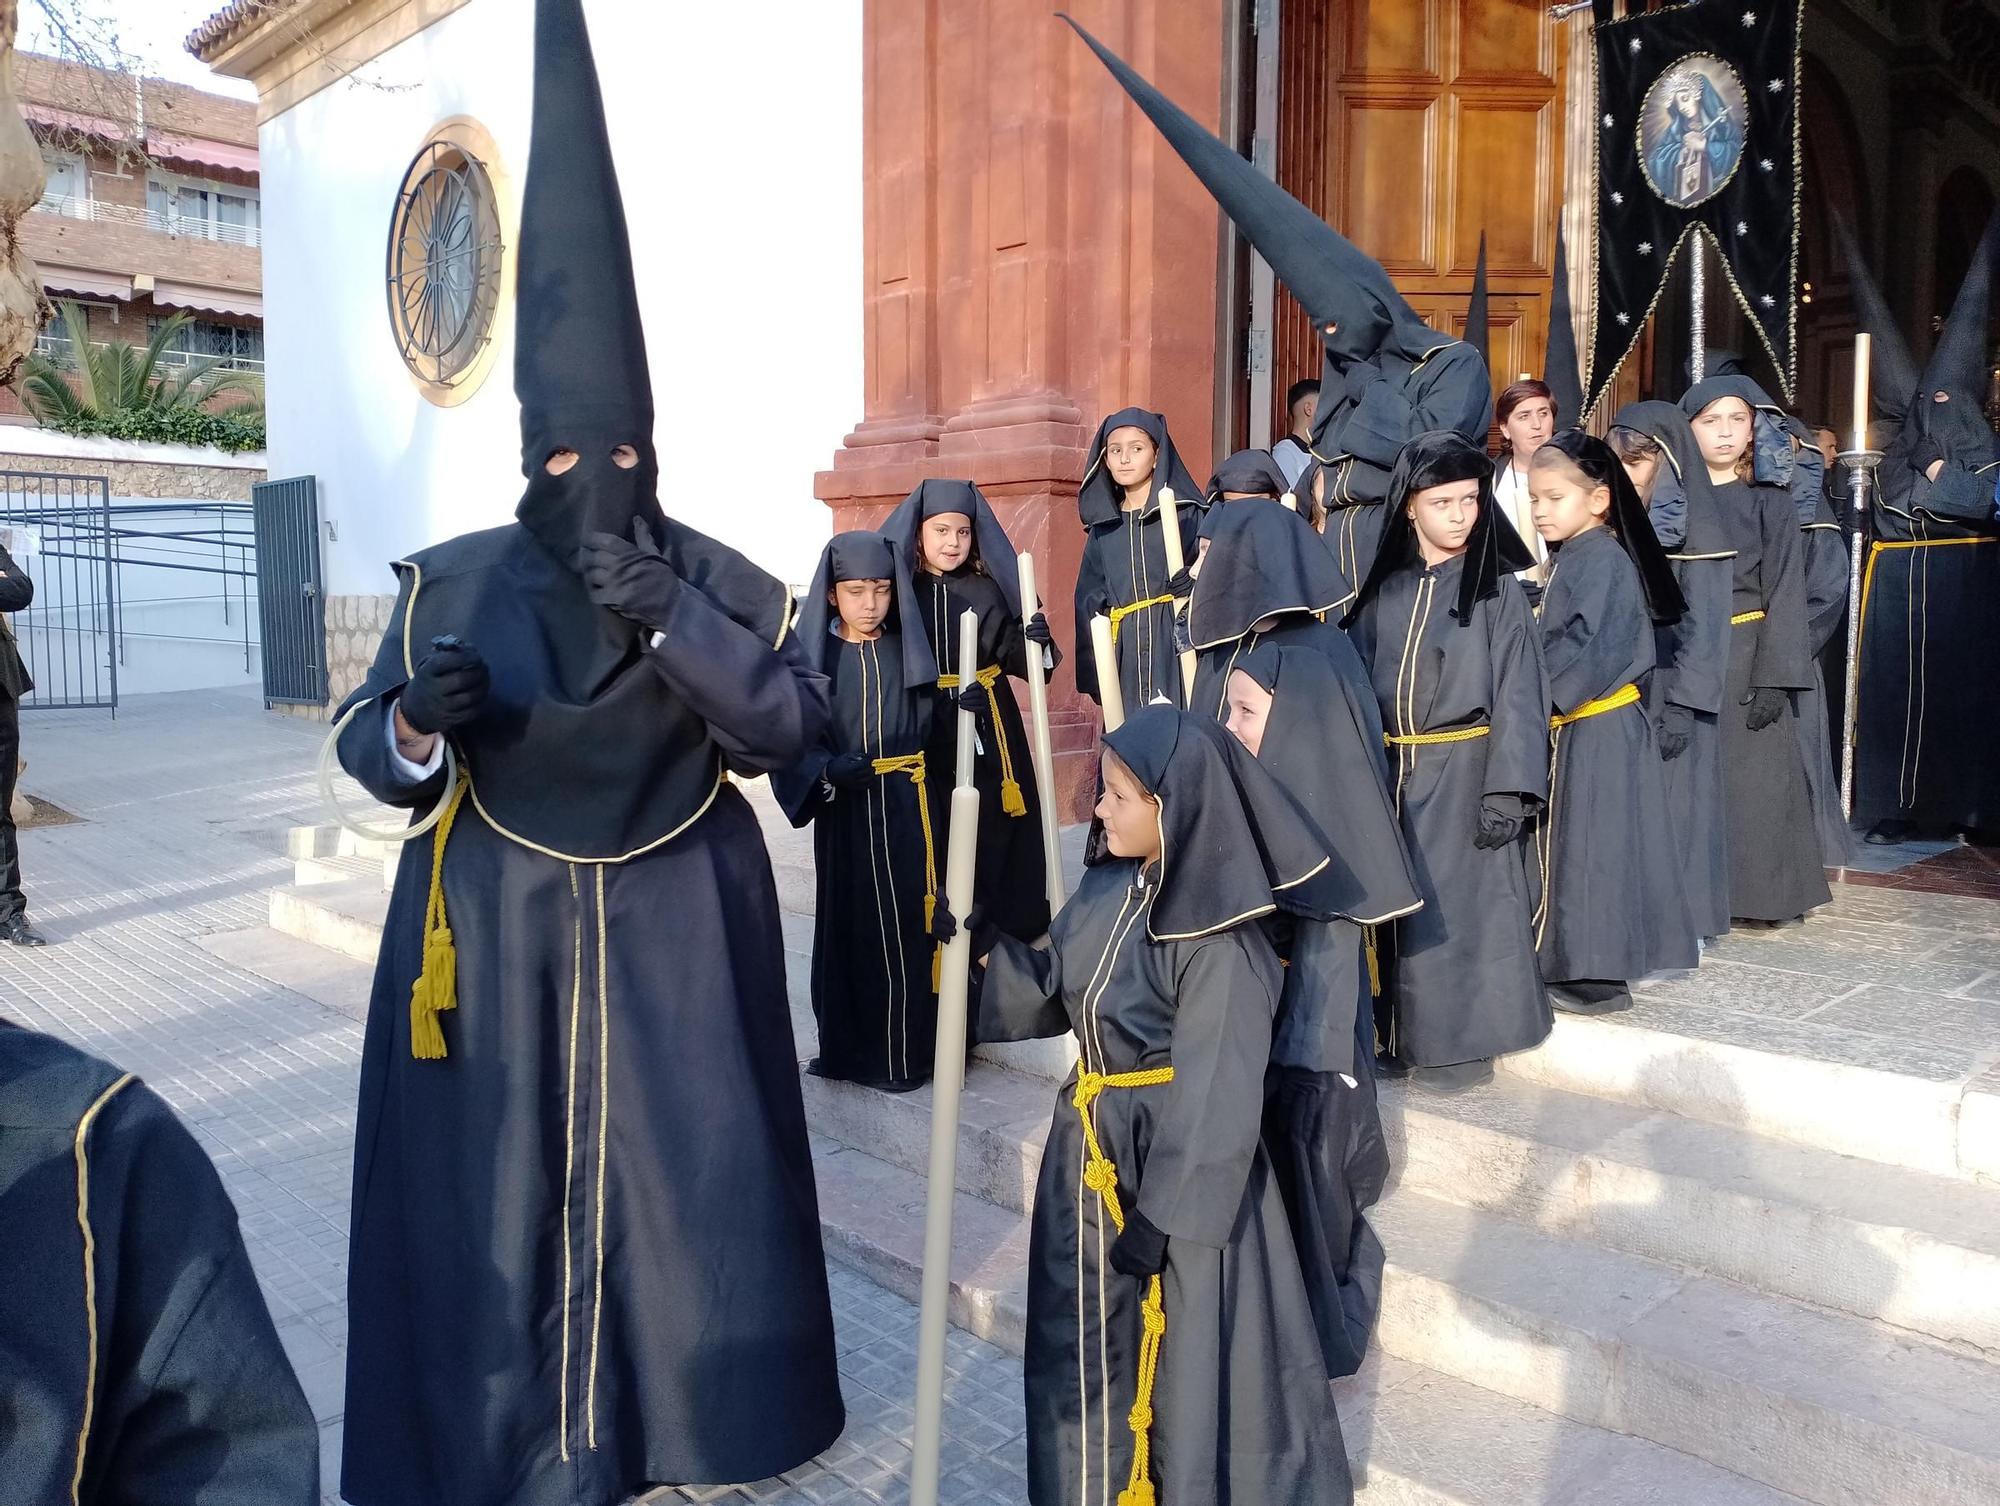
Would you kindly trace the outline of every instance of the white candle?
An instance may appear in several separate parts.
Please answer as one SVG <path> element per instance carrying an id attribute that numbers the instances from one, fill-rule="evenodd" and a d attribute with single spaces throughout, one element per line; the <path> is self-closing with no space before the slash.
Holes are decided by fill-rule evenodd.
<path id="1" fill-rule="evenodd" d="M 1867 449 L 1869 422 L 1869 383 L 1872 337 L 1868 332 L 1859 332 L 1856 338 L 1855 359 L 1853 383 L 1853 442 L 1851 448 L 1857 452 Z"/>

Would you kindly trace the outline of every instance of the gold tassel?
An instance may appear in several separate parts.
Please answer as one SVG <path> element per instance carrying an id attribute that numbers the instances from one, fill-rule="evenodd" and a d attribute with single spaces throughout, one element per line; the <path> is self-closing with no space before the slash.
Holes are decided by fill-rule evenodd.
<path id="1" fill-rule="evenodd" d="M 934 946 L 931 968 L 931 991 L 935 994 L 941 990 L 942 945 Z"/>
<path id="2" fill-rule="evenodd" d="M 446 808 L 434 832 L 430 887 L 425 916 L 421 969 L 411 989 L 411 1055 L 418 1060 L 440 1060 L 448 1055 L 438 1014 L 457 1007 L 455 945 L 446 910 L 442 874 L 444 851 L 469 782 L 462 777 L 447 798 Z"/>
<path id="3" fill-rule="evenodd" d="M 1003 780 L 1001 788 L 1003 811 L 1011 817 L 1022 817 L 1028 812 L 1020 783 L 1016 779 L 1008 778 Z"/>
<path id="4" fill-rule="evenodd" d="M 1364 949 L 1371 997 L 1379 997 L 1382 991 L 1379 959 L 1375 927 L 1366 925 L 1363 929 L 1364 935 Z"/>

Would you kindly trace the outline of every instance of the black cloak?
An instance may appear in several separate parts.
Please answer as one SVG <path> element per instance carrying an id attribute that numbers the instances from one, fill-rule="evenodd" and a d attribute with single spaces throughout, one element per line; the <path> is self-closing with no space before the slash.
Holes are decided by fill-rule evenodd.
<path id="1" fill-rule="evenodd" d="M 1645 690 L 1649 710 L 1658 723 L 1670 705 L 1688 713 L 1688 748 L 1664 765 L 1668 809 L 1682 863 L 1683 887 L 1695 927 L 1703 936 L 1719 936 L 1729 930 L 1729 868 L 1723 787 L 1721 715 L 1724 710 L 1732 608 L 1734 551 L 1688 419 L 1674 403 L 1651 401 L 1629 405 L 1617 414 L 1614 425 L 1651 438 L 1662 450 L 1649 510 L 1657 537 L 1667 550 L 1686 609 L 1678 621 L 1658 627 L 1655 637 L 1656 670 Z"/>
<path id="2" fill-rule="evenodd" d="M 1162 415 L 1129 407 L 1109 415 L 1098 427 L 1078 495 L 1079 512 L 1086 531 L 1074 597 L 1078 642 L 1076 665 L 1078 690 L 1097 700 L 1100 669 L 1096 664 L 1090 634 L 1091 618 L 1110 614 L 1124 705 L 1128 712 L 1161 696 L 1178 703 L 1182 692 L 1159 495 L 1164 486 L 1173 490 L 1186 563 L 1192 564 L 1205 501 L 1177 453 Z M 1103 459 L 1109 435 L 1120 427 L 1137 427 L 1152 437 L 1158 449 L 1148 500 L 1140 510 L 1123 510 L 1121 489 L 1113 482 Z"/>
<path id="3" fill-rule="evenodd" d="M 1614 501 L 1607 522 L 1551 547 L 1553 563 L 1537 613 L 1551 701 L 1549 805 L 1538 821 L 1533 845 L 1542 891 L 1536 914 L 1537 950 L 1548 981 L 1628 981 L 1658 970 L 1694 968 L 1701 957 L 1682 878 L 1683 860 L 1669 808 L 1661 759 L 1641 693 L 1657 662 L 1656 623 L 1679 621 L 1684 605 L 1668 561 L 1620 461 L 1605 442 L 1573 428 L 1558 432 L 1536 457 L 1557 450 L 1592 483 L 1608 486 Z"/>
<path id="4" fill-rule="evenodd" d="M 1377 697 L 1395 765 L 1394 792 L 1424 908 L 1395 922 L 1378 1028 L 1390 1055 L 1415 1067 L 1450 1065 L 1532 1047 L 1546 1035 L 1553 1019 L 1536 963 L 1525 835 L 1496 849 L 1476 848 L 1482 802 L 1496 796 L 1532 816 L 1547 801 L 1549 697 L 1528 597 L 1510 573 L 1529 562 L 1525 547 L 1493 503 L 1491 462 L 1479 448 L 1455 434 L 1430 434 L 1413 441 L 1399 458 L 1383 545 L 1347 621 Z M 1481 483 L 1480 511 L 1463 556 L 1425 567 L 1406 505 L 1410 495 L 1429 486 L 1474 479 Z"/>
<path id="5" fill-rule="evenodd" d="M 1260 1130 L 1265 1074 L 1283 971 L 1261 927 L 1247 922 L 1284 906 L 1321 914 L 1333 895 L 1318 890 L 1329 863 L 1299 808 L 1218 724 L 1165 706 L 1141 707 L 1107 742 L 1158 800 L 1164 859 L 1152 869 L 1118 858 L 1092 865 L 1053 925 L 1047 951 L 1002 937 L 989 957 L 978 1008 L 981 1041 L 1077 1035 L 1079 1070 L 1059 1091 L 1034 1199 L 1024 1374 L 1028 1421 L 1030 1506 L 1092 1506 L 1124 1488 L 1135 1472 L 1134 1400 L 1146 1402 L 1147 1469 L 1160 1501 L 1347 1503 L 1353 1493 L 1304 1280 Z M 1156 1388 L 1139 1395 L 1146 1309 L 1160 1315 Z M 1160 1277 L 1127 1277 L 1110 1264 L 1113 1244 L 1160 1262 Z"/>
<path id="6" fill-rule="evenodd" d="M 134 1077 L 49 1036 L 0 1020 L 0 1333 L 1 1402 L 0 1467 L 11 1502 L 156 1503 L 194 1506 L 317 1506 L 320 1496 L 318 1427 L 278 1337 L 239 1232 L 236 1212 L 206 1153 L 163 1101 Z"/>
<path id="7" fill-rule="evenodd" d="M 1329 1377 L 1353 1374 L 1365 1356 L 1379 1300 L 1383 1250 L 1362 1215 L 1381 1195 L 1390 1164 L 1376 1106 L 1373 1063 L 1373 998 L 1363 941 L 1368 929 L 1414 911 L 1421 903 L 1392 800 L 1385 787 L 1379 710 L 1365 685 L 1359 694 L 1314 650 L 1265 644 L 1236 666 L 1272 695 L 1257 757 L 1309 814 L 1343 883 L 1342 916 L 1327 922 L 1297 920 L 1273 928 L 1286 968 L 1266 1089 L 1265 1139 L 1287 1208 Z M 1328 757 L 1328 750 L 1360 741 L 1373 755 L 1359 764 Z"/>
<path id="8" fill-rule="evenodd" d="M 1829 900 L 1800 737 L 1795 726 L 1797 696 L 1815 686 L 1807 633 L 1805 555 L 1789 481 L 1769 469 L 1776 450 L 1767 428 L 1763 448 L 1769 482 L 1734 480 L 1712 488 L 1733 549 L 1731 619 L 1724 701 L 1720 717 L 1730 877 L 1730 914 L 1736 918 L 1771 922 L 1792 919 Z M 1699 382 L 1681 399 L 1681 410 L 1691 421 L 1715 401 L 1736 396 L 1756 411 L 1761 390 L 1744 376 L 1724 375 Z M 1777 719 L 1752 732 L 1745 712 L 1759 690 L 1786 691 Z"/>
<path id="9" fill-rule="evenodd" d="M 926 634 L 905 632 L 902 625 L 919 619 L 901 546 L 878 532 L 853 531 L 836 534 L 826 545 L 799 616 L 802 643 L 831 683 L 832 717 L 819 742 L 795 767 L 772 774 L 773 791 L 795 826 L 813 826 L 816 893 L 811 999 L 819 1036 L 819 1075 L 880 1085 L 919 1084 L 931 1075 L 937 1011 L 930 924 L 944 862 L 943 829 L 932 820 L 927 749 L 938 676 Z M 874 640 L 851 642 L 836 631 L 837 613 L 827 600 L 836 583 L 862 579 L 894 580 L 896 604 Z M 855 785 L 836 784 L 828 770 L 842 756 L 867 759 L 873 767 Z"/>
<path id="10" fill-rule="evenodd" d="M 948 830 L 950 792 L 956 782 L 959 616 L 969 608 L 979 615 L 978 674 L 993 680 L 975 706 L 977 737 L 974 777 L 981 794 L 974 899 L 991 923 L 1011 935 L 1031 940 L 1046 932 L 1049 920 L 1039 792 L 1033 772 L 1031 743 L 1009 678 L 1027 678 L 1030 654 L 1043 653 L 1046 670 L 1061 662 L 1053 646 L 1045 650 L 1026 639 L 1020 608 L 1017 554 L 987 500 L 972 482 L 933 479 L 922 482 L 885 522 L 882 532 L 901 549 L 913 580 L 918 617 L 932 656 L 943 671 L 926 752 L 928 767 L 926 786 L 934 829 L 940 836 Z M 973 521 L 973 549 L 966 562 L 948 575 L 933 574 L 922 564 L 920 537 L 923 520 L 946 513 L 963 514 Z"/>
<path id="11" fill-rule="evenodd" d="M 1205 497 L 1211 507 L 1224 500 L 1224 493 L 1235 494 L 1232 500 L 1246 500 L 1253 497 L 1266 497 L 1276 501 L 1292 489 L 1281 469 L 1267 451 L 1254 449 L 1235 452 L 1219 463 Z"/>
<path id="12" fill-rule="evenodd" d="M 401 563 L 401 597 L 368 679 L 344 709 L 341 763 L 380 802 L 422 810 L 448 799 L 452 815 L 403 851 L 386 922 L 361 1067 L 349 1275 L 350 1335 L 341 1493 L 356 1506 L 610 1506 L 658 1483 L 760 1479 L 808 1460 L 839 1435 L 843 1412 L 771 870 L 754 813 L 724 776 L 790 766 L 816 742 L 827 717 L 826 684 L 786 642 L 790 599 L 778 580 L 660 512 L 645 352 L 618 189 L 579 0 L 537 0 L 533 126 L 519 246 L 516 372 L 527 483 L 512 525 L 446 541 Z M 484 707 L 449 735 L 467 777 L 458 788 L 397 758 L 390 739 L 397 702 L 436 634 L 475 644 L 492 673 Z M 620 563 L 653 584 L 644 625 L 596 604 L 576 558 L 583 542 L 623 550 Z M 556 449 L 579 457 L 559 478 L 543 467 Z M 612 459 L 621 444 L 638 453 L 631 470 Z"/>

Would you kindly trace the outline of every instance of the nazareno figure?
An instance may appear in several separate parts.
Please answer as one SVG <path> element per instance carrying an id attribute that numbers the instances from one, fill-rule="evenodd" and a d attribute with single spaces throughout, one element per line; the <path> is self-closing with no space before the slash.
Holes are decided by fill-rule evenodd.
<path id="1" fill-rule="evenodd" d="M 820 1052 L 809 1067 L 816 1075 L 901 1092 L 928 1081 L 933 1065 L 937 1007 L 932 929 L 943 864 L 942 827 L 935 825 L 927 790 L 932 773 L 927 752 L 937 675 L 901 548 L 879 532 L 838 533 L 825 547 L 797 622 L 801 651 L 831 682 L 832 713 L 826 731 L 800 762 L 771 776 L 774 793 L 795 826 L 813 825 L 816 896 L 811 992 Z"/>
<path id="2" fill-rule="evenodd" d="M 1550 804 L 1535 826 L 1533 846 L 1540 878 L 1535 940 L 1555 1007 L 1595 1014 L 1630 1006 L 1626 982 L 1659 970 L 1695 968 L 1701 951 L 1685 897 L 1683 865 L 1652 725 L 1642 694 L 1658 663 L 1656 628 L 1676 622 L 1685 608 L 1670 566 L 1629 478 L 1608 444 L 1579 430 L 1567 428 L 1533 452 L 1528 478 L 1535 523 L 1550 548 L 1552 564 L 1537 611 L 1550 698 Z"/>
<path id="3" fill-rule="evenodd" d="M 1324 530 L 1351 588 L 1366 576 L 1385 520 L 1382 508 L 1397 455 L 1406 441 L 1425 431 L 1450 430 L 1483 444 L 1491 409 L 1491 384 L 1483 358 L 1473 346 L 1426 327 L 1380 265 L 1204 127 L 1080 27 L 1074 28 L 1192 170 L 1313 321 L 1326 351 L 1310 445 L 1317 466 L 1296 483 L 1302 498 L 1309 483 L 1328 514 Z"/>
<path id="4" fill-rule="evenodd" d="M 1010 935 L 1031 940 L 1045 933 L 1049 922 L 1039 794 L 1032 764 L 1032 750 L 1010 679 L 1027 679 L 1030 655 L 1041 655 L 1046 673 L 1060 664 L 1043 612 L 1023 623 L 1017 553 L 984 494 L 968 480 L 928 479 L 919 485 L 885 522 L 882 531 L 902 552 L 913 581 L 915 603 L 933 661 L 941 671 L 929 742 L 926 786 L 934 829 L 941 835 L 948 827 L 950 793 L 956 782 L 957 711 L 964 704 L 975 717 L 975 782 L 981 792 L 975 902 L 989 921 Z M 968 608 L 978 613 L 978 663 L 969 683 L 958 665 L 960 616 Z"/>
<path id="5" fill-rule="evenodd" d="M 1108 615 L 1123 702 L 1128 711 L 1162 696 L 1178 705 L 1183 697 L 1176 645 L 1173 582 L 1167 563 L 1161 488 L 1174 491 L 1184 559 L 1191 562 L 1205 501 L 1177 452 L 1162 415 L 1138 408 L 1127 408 L 1109 415 L 1098 428 L 1078 495 L 1079 512 L 1086 534 L 1074 596 L 1078 641 L 1076 667 L 1078 690 L 1096 700 L 1104 667 L 1097 664 L 1089 626 L 1093 616 Z"/>
<path id="6" fill-rule="evenodd" d="M 1690 914 L 1700 936 L 1717 937 L 1730 929 L 1728 838 L 1723 791 L 1721 715 L 1724 709 L 1731 628 L 1734 552 L 1687 416 L 1672 402 L 1648 401 L 1626 406 L 1617 415 L 1609 438 L 1647 509 L 1656 537 L 1667 551 L 1685 607 L 1680 618 L 1656 631 L 1656 671 L 1644 689 L 1664 767 L 1667 798 Z"/>
<path id="7" fill-rule="evenodd" d="M 1553 1021 L 1536 960 L 1524 836 L 1528 821 L 1545 807 L 1548 790 L 1548 693 L 1528 595 L 1512 577 L 1531 557 L 1492 501 L 1492 465 L 1481 448 L 1453 432 L 1418 436 L 1399 457 L 1382 546 L 1345 622 L 1372 677 L 1393 765 L 1393 791 L 1425 907 L 1394 924 L 1378 1024 L 1389 1070 L 1412 1069 L 1423 1086 L 1453 1091 L 1488 1079 L 1494 1055 L 1531 1048 L 1545 1037 Z"/>
<path id="8" fill-rule="evenodd" d="M 1276 913 L 1265 922 L 1286 965 L 1266 1086 L 1265 1142 L 1284 1194 L 1329 1376 L 1352 1375 L 1364 1358 L 1378 1308 L 1384 1251 L 1363 1215 L 1383 1191 L 1389 1164 L 1375 1093 L 1372 929 L 1414 912 L 1422 905 L 1386 780 L 1380 714 L 1370 687 L 1350 684 L 1324 655 L 1307 646 L 1266 643 L 1246 655 L 1230 673 L 1227 726 L 1306 811 L 1330 856 L 1338 915 L 1327 922 Z"/>
<path id="9" fill-rule="evenodd" d="M 1793 920 L 1830 899 L 1801 745 L 1794 725 L 1794 696 L 1814 688 L 1808 637 L 1805 552 L 1789 484 L 1755 477 L 1756 405 L 1762 390 L 1742 375 L 1708 377 L 1685 393 L 1679 406 L 1689 419 L 1732 549 L 1733 590 L 1724 703 L 1720 717 L 1732 919 L 1770 924 Z"/>
<path id="10" fill-rule="evenodd" d="M 2000 441 L 1982 408 L 1988 380 L 1986 337 L 1991 284 L 2000 261 L 2000 211 L 1984 234 L 1930 360 L 1919 375 L 1893 319 L 1856 256 L 1850 263 L 1863 326 L 1874 334 L 1876 411 L 1895 432 L 1883 449 L 1864 582 L 1854 814 L 1874 824 L 1870 841 L 1898 841 L 1916 828 L 1968 831 L 1989 842 L 2000 829 L 2000 762 L 1993 750 L 2000 719 L 2000 676 L 1992 668 L 1993 645 L 2000 642 L 2000 522 L 1996 522 L 1996 486 L 2000 486 Z"/>
<path id="11" fill-rule="evenodd" d="M 519 254 L 516 369 L 527 483 L 511 524 L 443 542 L 399 563 L 396 612 L 368 678 L 344 709 L 341 763 L 381 802 L 444 813 L 429 837 L 406 844 L 391 898 L 364 1044 L 356 1141 L 342 1495 L 356 1506 L 612 1506 L 657 1483 L 761 1479 L 810 1459 L 840 1433 L 843 1411 L 771 869 L 754 813 L 729 780 L 796 763 L 826 723 L 827 687 L 786 639 L 792 603 L 779 581 L 661 512 L 650 384 L 622 209 L 579 0 L 538 0 L 533 118 Z M 448 737 L 461 771 L 453 788 L 439 766 Z"/>
<path id="12" fill-rule="evenodd" d="M 1349 1502 L 1352 1486 L 1304 1281 L 1260 1126 L 1283 968 L 1258 920 L 1279 908 L 1323 920 L 1338 903 L 1327 883 L 1329 861 L 1308 817 L 1217 721 L 1162 705 L 1143 707 L 1104 740 L 1103 850 L 1055 921 L 1045 951 L 1000 935 L 987 955 L 978 1011 L 978 1039 L 990 1042 L 1076 1035 L 1081 1061 L 1058 1095 L 1033 1203 L 1024 1370 L 1028 1433 L 1028 1498 L 1033 1506 L 1087 1506 L 1107 1500 L 1232 1503 Z"/>

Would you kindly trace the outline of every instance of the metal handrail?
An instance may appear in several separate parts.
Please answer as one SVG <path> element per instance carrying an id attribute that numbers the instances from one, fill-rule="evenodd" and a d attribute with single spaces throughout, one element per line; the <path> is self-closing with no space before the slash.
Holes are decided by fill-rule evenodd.
<path id="1" fill-rule="evenodd" d="M 256 225 L 231 225 L 203 217 L 185 216 L 174 210 L 167 213 L 73 195 L 47 194 L 33 207 L 36 211 L 78 220 L 131 225 L 176 237 L 261 247 L 261 227 Z"/>
<path id="2" fill-rule="evenodd" d="M 161 364 L 172 366 L 185 366 L 197 359 L 204 359 L 211 355 L 220 356 L 223 361 L 222 369 L 243 371 L 261 374 L 266 370 L 265 358 L 226 354 L 222 352 L 198 352 L 170 348 L 160 353 Z M 44 357 L 61 369 L 72 370 L 77 366 L 74 344 L 68 337 L 44 330 L 38 333 L 35 344 L 35 353 Z M 103 349 L 116 342 L 91 341 L 92 348 Z"/>

